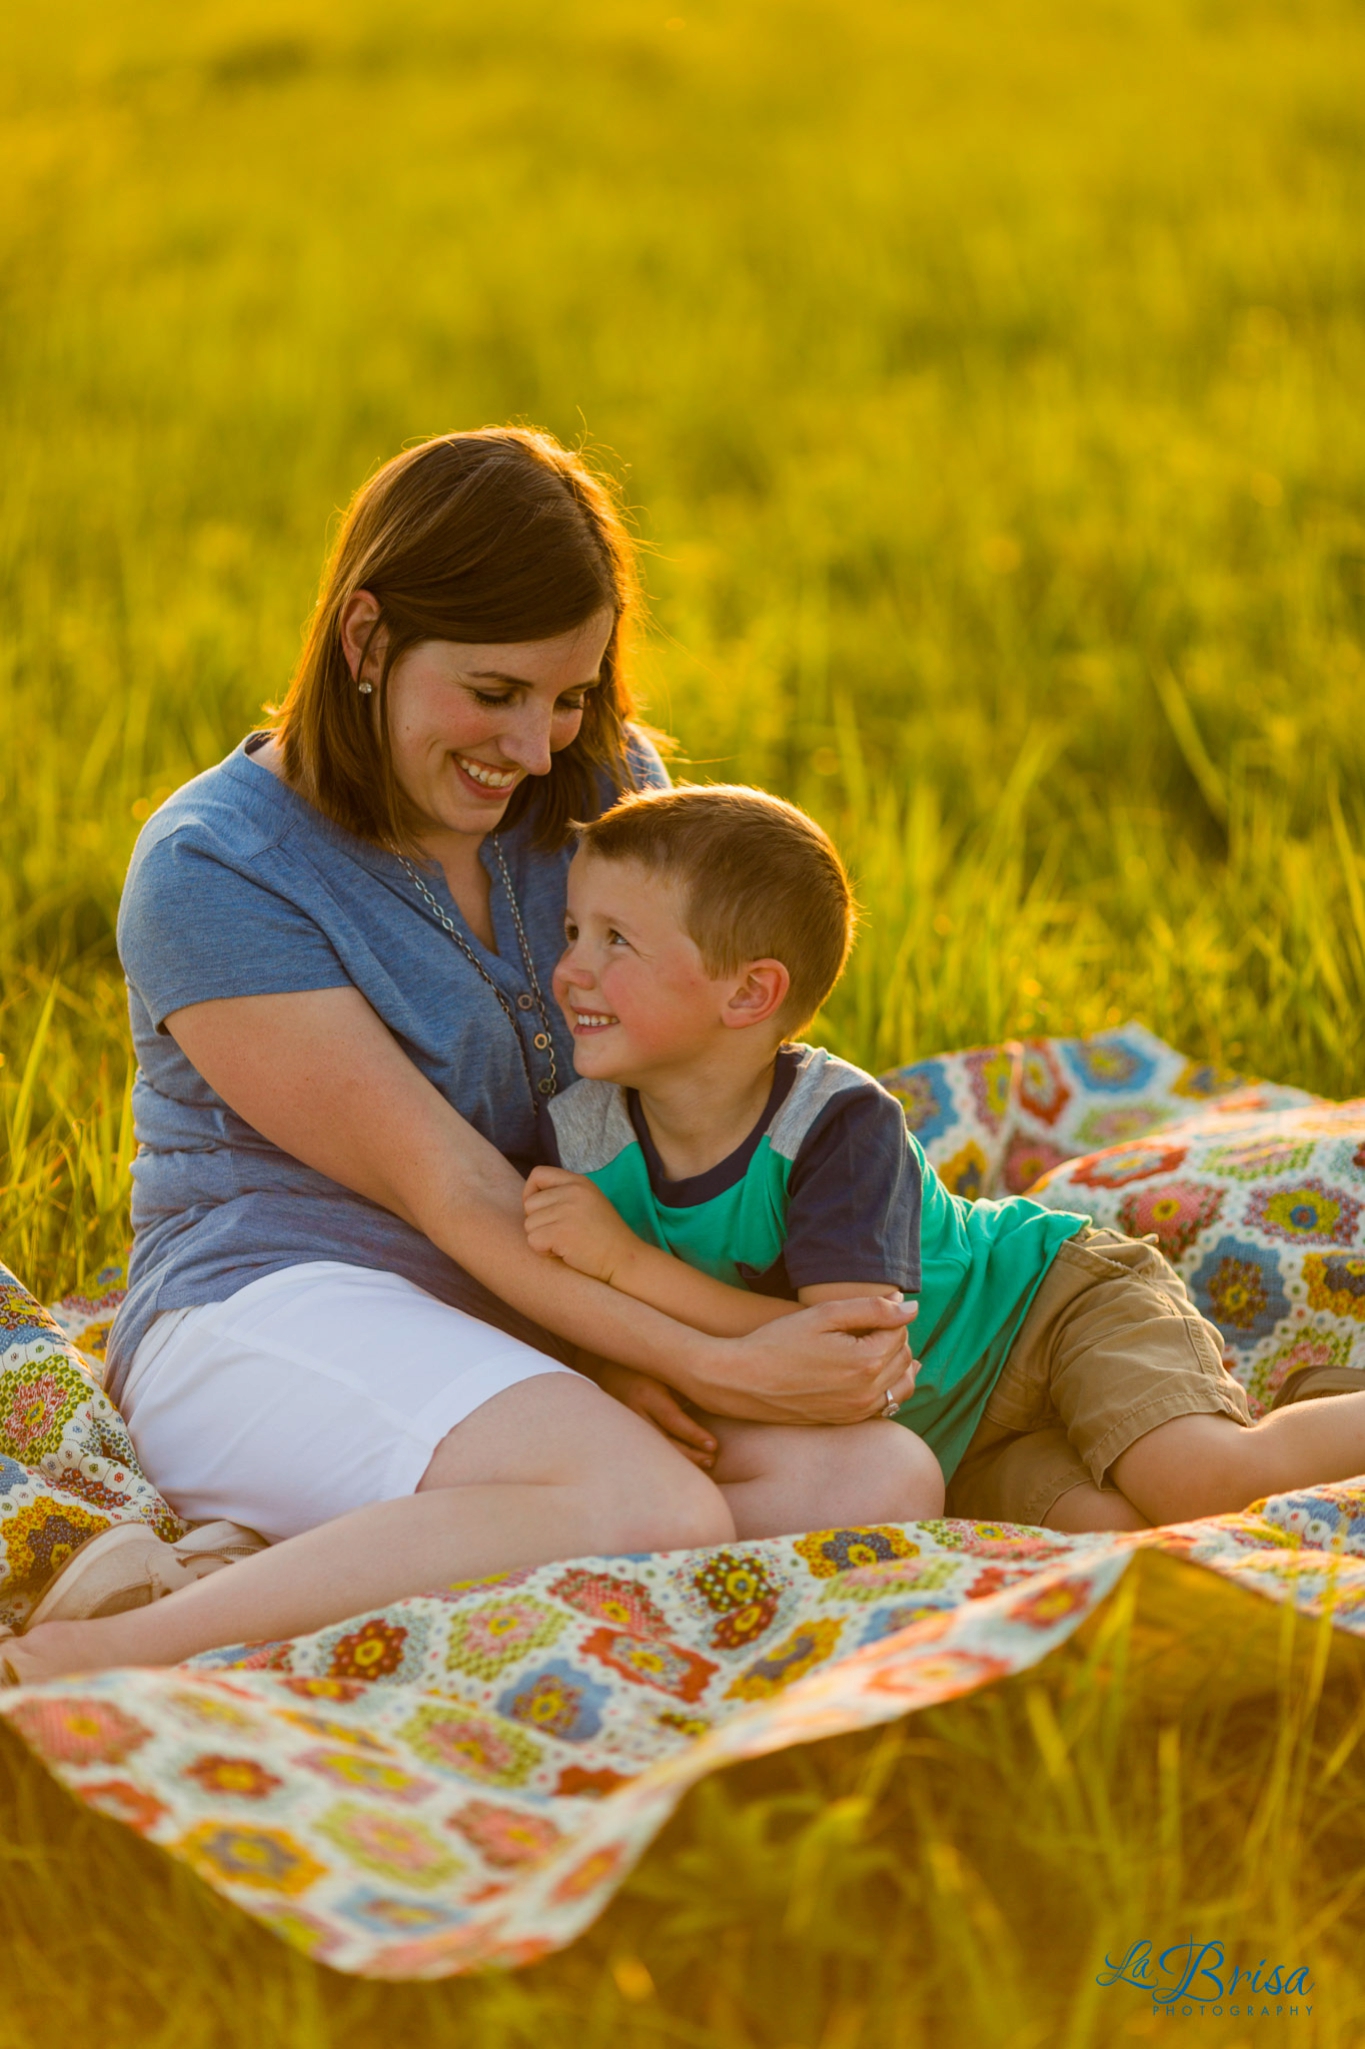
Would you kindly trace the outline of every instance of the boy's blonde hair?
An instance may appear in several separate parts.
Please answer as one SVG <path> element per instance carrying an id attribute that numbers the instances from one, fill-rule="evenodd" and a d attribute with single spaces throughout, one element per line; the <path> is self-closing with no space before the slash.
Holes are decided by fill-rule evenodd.
<path id="1" fill-rule="evenodd" d="M 680 878 L 686 890 L 685 929 L 699 949 L 708 975 L 717 978 L 737 972 L 746 962 L 764 957 L 780 960 L 790 973 L 791 988 L 778 1016 L 784 1030 L 796 1032 L 815 1015 L 842 973 L 853 939 L 857 911 L 844 865 L 828 834 L 798 806 L 758 789 L 733 785 L 686 786 L 629 793 L 601 818 L 579 827 L 579 845 L 600 859 L 637 861 L 650 870 Z"/>

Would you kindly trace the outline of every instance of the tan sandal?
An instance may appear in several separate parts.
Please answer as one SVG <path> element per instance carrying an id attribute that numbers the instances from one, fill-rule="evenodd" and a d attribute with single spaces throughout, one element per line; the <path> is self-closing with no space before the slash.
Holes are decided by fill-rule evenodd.
<path id="1" fill-rule="evenodd" d="M 1303 1401 L 1320 1399 L 1346 1393 L 1365 1392 L 1365 1369 L 1347 1366 L 1325 1365 L 1303 1367 L 1290 1374 L 1277 1391 L 1270 1406 L 1274 1410 Z"/>
<path id="2" fill-rule="evenodd" d="M 173 1545 L 160 1538 L 147 1523 L 127 1521 L 94 1535 L 75 1551 L 45 1591 L 26 1623 L 27 1630 L 47 1622 L 100 1619 L 141 1607 L 189 1585 L 264 1546 L 264 1539 L 236 1524 L 220 1522 L 199 1526 Z"/>
<path id="3" fill-rule="evenodd" d="M 192 1526 L 184 1537 L 176 1541 L 172 1547 L 182 1564 L 196 1568 L 195 1577 L 203 1577 L 224 1565 L 238 1561 L 267 1547 L 267 1540 L 257 1532 L 232 1521 L 222 1519 Z"/>

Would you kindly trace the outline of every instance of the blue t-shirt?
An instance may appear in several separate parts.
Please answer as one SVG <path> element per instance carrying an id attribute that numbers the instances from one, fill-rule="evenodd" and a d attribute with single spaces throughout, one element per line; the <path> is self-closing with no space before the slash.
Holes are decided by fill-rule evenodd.
<path id="1" fill-rule="evenodd" d="M 547 1350 L 557 1342 L 499 1300 L 412 1226 L 270 1144 L 210 1089 L 165 1029 L 165 1017 L 183 1006 L 221 998 L 355 986 L 417 1067 L 473 1127 L 523 1170 L 539 1155 L 538 1111 L 510 1025 L 496 997 L 424 903 L 396 856 L 337 827 L 250 754 L 268 735 L 256 734 L 168 799 L 138 836 L 121 902 L 117 941 L 127 980 L 136 1075 L 130 1286 L 107 1347 L 109 1386 L 116 1399 L 138 1344 L 157 1313 L 224 1300 L 250 1282 L 302 1262 L 332 1260 L 399 1273 L 432 1294 Z M 499 836 L 549 1016 L 559 1076 L 566 1085 L 573 1073 L 573 1043 L 550 993 L 552 969 L 561 951 L 569 847 L 550 853 L 531 847 L 532 817 Z M 489 952 L 466 925 L 438 869 L 426 872 L 427 885 L 512 1006 L 534 1082 L 547 1076 L 549 1055 L 533 1046 L 543 1023 L 532 1000 L 512 912 L 490 842 L 484 843 L 497 952 Z M 635 735 L 629 765 L 640 785 L 667 785 L 667 774 L 652 745 Z"/>

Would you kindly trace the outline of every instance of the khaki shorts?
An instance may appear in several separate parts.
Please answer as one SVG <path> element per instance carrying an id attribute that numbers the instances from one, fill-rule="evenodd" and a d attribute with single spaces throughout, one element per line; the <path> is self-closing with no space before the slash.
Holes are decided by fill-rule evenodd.
<path id="1" fill-rule="evenodd" d="M 1023 1323 L 984 1414 L 946 1491 L 949 1516 L 1039 1525 L 1062 1493 L 1084 1482 L 1103 1488 L 1107 1469 L 1137 1439 L 1171 1418 L 1194 1413 L 1226 1414 L 1245 1427 L 1252 1423 L 1244 1390 L 1223 1365 L 1221 1336 L 1195 1309 L 1181 1280 L 1150 1238 L 1135 1241 L 1109 1229 L 1087 1228 L 1061 1245 Z"/>

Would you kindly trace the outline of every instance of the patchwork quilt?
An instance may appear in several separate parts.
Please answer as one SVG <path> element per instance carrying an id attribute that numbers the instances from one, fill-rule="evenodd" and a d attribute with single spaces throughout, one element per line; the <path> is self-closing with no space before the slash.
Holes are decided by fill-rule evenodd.
<path id="1" fill-rule="evenodd" d="M 951 1520 L 842 1530 L 672 1554 L 574 1560 L 412 1598 L 294 1642 L 227 1647 L 172 1670 L 127 1670 L 0 1693 L 0 1714 L 70 1791 L 166 1849 L 289 1942 L 340 1970 L 405 1979 L 524 1963 L 568 1942 L 598 1914 L 691 1783 L 738 1759 L 885 1722 L 1030 1668 L 1069 1640 L 1094 1642 L 1120 1607 L 1152 1618 L 1153 1685 L 1217 1636 L 1225 1683 L 1274 1684 L 1283 1623 L 1318 1617 L 1344 1655 L 1365 1657 L 1365 1478 L 1268 1500 L 1242 1514 L 1124 1536 L 1085 1537 Z M 1010 1043 L 921 1061 L 884 1078 L 949 1185 L 974 1198 L 1019 1189 L 1137 1235 L 1154 1231 L 1226 1343 L 1256 1413 L 1302 1363 L 1365 1363 L 1365 1101 L 1342 1105 L 1199 1066 L 1133 1024 L 1091 1038 Z M 50 1576 L 83 1538 L 119 1519 L 143 1519 L 171 1538 L 184 1529 L 139 1469 L 126 1429 L 100 1386 L 100 1360 L 123 1277 L 111 1267 L 81 1296 L 45 1310 L 0 1268 L 0 1617 L 20 1626 Z"/>

